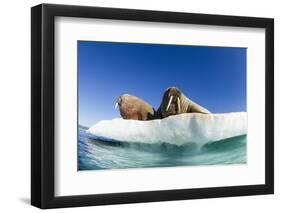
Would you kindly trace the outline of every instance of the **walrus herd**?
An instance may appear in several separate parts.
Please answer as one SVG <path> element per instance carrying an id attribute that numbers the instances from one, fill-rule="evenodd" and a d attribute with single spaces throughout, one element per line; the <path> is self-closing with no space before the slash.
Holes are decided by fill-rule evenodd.
<path id="1" fill-rule="evenodd" d="M 194 102 L 185 96 L 178 88 L 174 87 L 168 87 L 164 93 L 161 104 L 157 110 L 156 110 L 149 104 L 143 100 L 135 96 L 127 94 L 118 97 L 115 107 L 118 107 L 121 115 L 123 119 L 140 120 L 144 121 L 148 120 L 161 119 L 174 115 L 185 113 L 197 113 L 210 114 L 211 112 L 199 105 Z"/>

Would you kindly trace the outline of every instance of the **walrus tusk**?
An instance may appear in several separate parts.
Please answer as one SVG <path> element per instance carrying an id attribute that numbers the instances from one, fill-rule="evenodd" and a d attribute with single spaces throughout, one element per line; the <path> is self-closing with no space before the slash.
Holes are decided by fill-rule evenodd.
<path id="1" fill-rule="evenodd" d="M 177 100 L 178 108 L 178 113 L 182 112 L 181 111 L 180 104 L 180 100 L 178 96 Z"/>
<path id="2" fill-rule="evenodd" d="M 116 110 L 118 106 L 118 102 L 116 102 L 115 107 Z"/>
<path id="3" fill-rule="evenodd" d="M 167 112 L 171 104 L 173 97 L 172 95 L 169 100 L 168 105 L 166 109 Z"/>

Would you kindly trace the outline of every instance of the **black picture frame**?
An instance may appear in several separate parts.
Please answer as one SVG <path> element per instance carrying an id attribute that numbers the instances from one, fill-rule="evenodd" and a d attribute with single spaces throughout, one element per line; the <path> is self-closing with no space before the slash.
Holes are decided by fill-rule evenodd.
<path id="1" fill-rule="evenodd" d="M 114 204 L 147 202 L 205 198 L 267 194 L 274 194 L 274 19 L 266 18 L 231 16 L 185 13 L 157 11 L 105 8 L 99 7 L 75 6 L 46 4 L 42 4 L 31 8 L 31 124 L 31 204 L 37 207 L 45 209 L 52 208 Z M 244 27 L 259 28 L 264 28 L 266 33 L 265 64 L 266 105 L 265 152 L 265 184 L 260 185 L 230 186 L 209 188 L 185 189 L 121 193 L 103 194 L 63 196 L 56 197 L 54 194 L 55 184 L 54 155 L 55 111 L 54 62 L 54 21 L 57 16 L 109 19 L 154 22 L 191 24 Z"/>

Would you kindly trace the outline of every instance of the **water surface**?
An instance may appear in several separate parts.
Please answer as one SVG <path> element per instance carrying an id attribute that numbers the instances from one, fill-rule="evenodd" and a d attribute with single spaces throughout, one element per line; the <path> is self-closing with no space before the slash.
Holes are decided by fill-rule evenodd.
<path id="1" fill-rule="evenodd" d="M 91 136 L 86 133 L 85 129 L 79 127 L 78 156 L 78 170 L 116 169 L 135 168 L 161 167 L 182 166 L 216 165 L 235 164 L 246 164 L 246 135 L 244 135 L 227 139 L 210 143 L 200 148 L 193 144 L 181 146 L 172 145 L 167 143 L 157 144 L 130 143 L 120 142 L 108 142 L 92 139 Z"/>

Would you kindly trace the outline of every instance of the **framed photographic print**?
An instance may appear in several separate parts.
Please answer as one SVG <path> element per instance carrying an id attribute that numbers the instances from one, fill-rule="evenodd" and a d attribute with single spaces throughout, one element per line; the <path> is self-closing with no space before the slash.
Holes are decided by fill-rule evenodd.
<path id="1" fill-rule="evenodd" d="M 31 199 L 32 205 L 42 208 L 51 208 L 175 200 L 265 194 L 273 194 L 274 187 L 274 20 L 269 18 L 244 17 L 110 8 L 43 4 L 31 8 L 31 59 L 32 84 Z"/>

